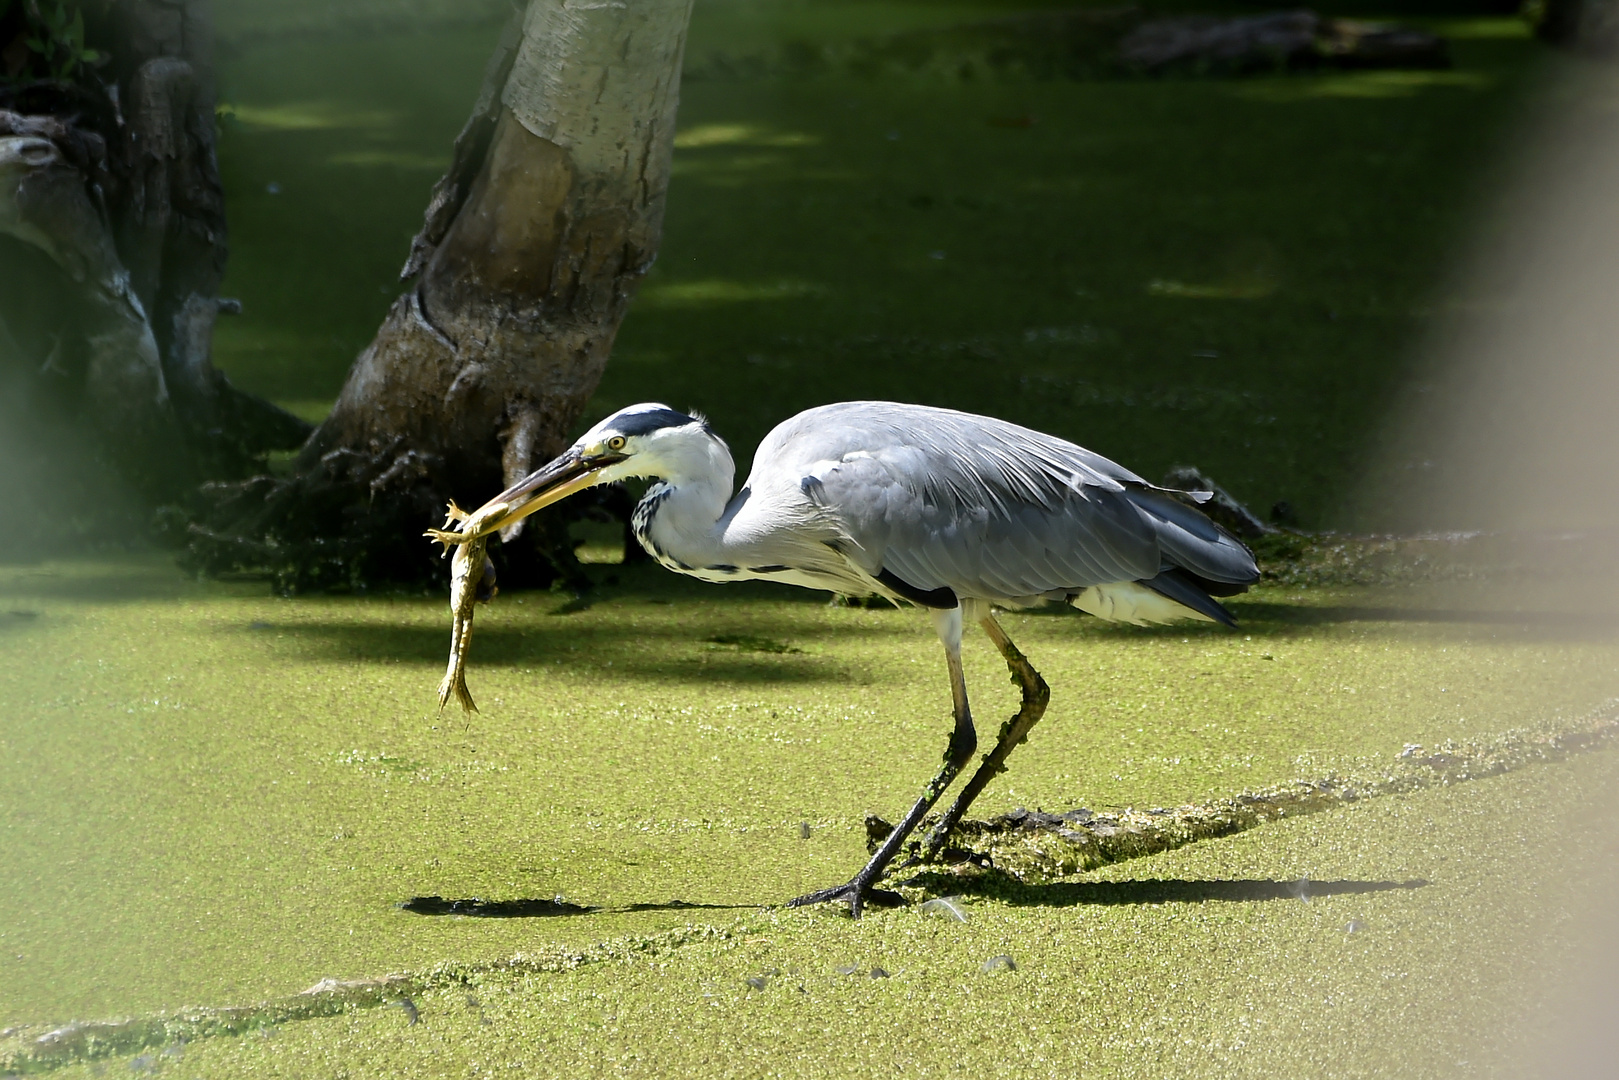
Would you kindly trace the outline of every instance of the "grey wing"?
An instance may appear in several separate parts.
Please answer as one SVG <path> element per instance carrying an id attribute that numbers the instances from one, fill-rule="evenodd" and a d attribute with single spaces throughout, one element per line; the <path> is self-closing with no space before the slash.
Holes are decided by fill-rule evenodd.
<path id="1" fill-rule="evenodd" d="M 952 411 L 882 403 L 850 403 L 811 411 L 778 428 L 760 448 L 759 457 L 798 471 L 804 495 L 839 521 L 855 559 L 873 576 L 885 571 L 922 593 L 945 587 L 960 595 L 1015 605 L 1065 595 L 1092 585 L 1149 579 L 1160 573 L 1168 550 L 1190 552 L 1195 574 L 1222 573 L 1220 558 L 1200 553 L 1210 542 L 1196 527 L 1203 515 L 1150 491 L 1140 478 L 1103 458 L 1063 440 L 1001 421 Z"/>
<path id="2" fill-rule="evenodd" d="M 1162 554 L 1164 567 L 1188 571 L 1205 590 L 1216 596 L 1235 595 L 1257 581 L 1260 575 L 1252 553 L 1245 545 L 1220 528 L 1201 512 L 1157 491 L 1130 490 L 1127 497 L 1152 525 Z"/>

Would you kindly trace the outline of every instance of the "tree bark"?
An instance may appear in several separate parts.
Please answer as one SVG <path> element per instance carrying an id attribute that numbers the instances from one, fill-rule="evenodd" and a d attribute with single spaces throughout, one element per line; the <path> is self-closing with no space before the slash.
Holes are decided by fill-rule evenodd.
<path id="1" fill-rule="evenodd" d="M 0 22 L 0 282 L 0 374 L 8 388 L 0 440 L 11 453 L 41 442 L 84 446 L 81 468 L 109 474 L 87 482 L 104 492 L 118 481 L 133 485 L 149 502 L 178 498 L 205 478 L 240 477 L 262 466 L 267 451 L 299 446 L 309 426 L 260 399 L 238 392 L 210 362 L 210 340 L 227 250 L 222 192 L 216 164 L 211 27 L 205 1 L 121 0 L 93 13 L 82 40 L 47 39 L 48 52 L 23 46 L 43 35 L 39 0 L 19 0 Z M 101 57 L 93 68 L 84 41 L 97 43 Z M 93 507 L 60 508 L 81 517 Z M 84 14 L 83 3 L 57 5 Z"/>
<path id="2" fill-rule="evenodd" d="M 420 532 L 441 516 L 446 499 L 476 503 L 563 449 L 604 369 L 616 332 L 639 282 L 656 256 L 663 216 L 690 0 L 534 0 L 503 32 L 471 116 L 457 140 L 451 166 L 436 187 L 401 277 L 414 283 L 393 305 L 371 344 L 360 354 L 329 417 L 302 448 L 291 481 L 224 490 L 214 520 L 229 525 L 200 530 L 195 555 L 204 566 L 245 565 L 269 557 L 286 589 L 444 574 Z M 549 553 L 565 573 L 572 554 L 552 523 L 551 534 L 524 545 Z M 501 569 L 503 581 L 521 580 L 532 559 Z M 503 540 L 518 540 L 518 525 Z"/>

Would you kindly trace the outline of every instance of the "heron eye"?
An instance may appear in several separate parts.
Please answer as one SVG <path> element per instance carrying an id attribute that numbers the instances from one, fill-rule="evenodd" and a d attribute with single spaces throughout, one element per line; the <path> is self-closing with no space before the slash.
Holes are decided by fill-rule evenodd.
<path id="1" fill-rule="evenodd" d="M 608 441 L 607 445 L 610 450 L 617 451 L 622 450 L 626 444 L 626 439 L 621 436 L 615 436 Z"/>

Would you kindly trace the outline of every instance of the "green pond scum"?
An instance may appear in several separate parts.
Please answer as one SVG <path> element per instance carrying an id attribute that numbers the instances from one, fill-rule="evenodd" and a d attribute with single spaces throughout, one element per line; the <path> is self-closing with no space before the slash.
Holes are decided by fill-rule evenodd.
<path id="1" fill-rule="evenodd" d="M 835 911 L 789 912 L 773 905 L 846 875 L 863 858 L 867 812 L 896 813 L 931 772 L 949 725 L 938 643 L 914 611 L 832 605 L 805 590 L 689 583 L 654 568 L 627 568 L 582 611 L 558 593 L 505 594 L 482 613 L 469 676 L 483 713 L 438 712 L 434 698 L 449 622 L 442 597 L 266 597 L 261 584 L 192 583 L 158 556 L 102 562 L 41 563 L 0 569 L 0 700 L 3 704 L 0 1025 L 111 1018 L 276 999 L 321 980 L 464 969 L 466 982 L 431 980 L 413 1001 L 422 1023 L 386 1007 L 190 1046 L 183 1060 L 210 1075 L 304 1075 L 344 1060 L 360 1074 L 466 1075 L 491 1054 L 543 1076 L 638 1065 L 649 1074 L 692 1071 L 814 1074 L 834 1032 L 851 1040 L 824 1067 L 861 1072 L 864 1052 L 932 1067 L 1004 1059 L 1012 1073 L 1040 1062 L 1116 1063 L 1148 1040 L 1176 1060 L 1187 1038 L 1276 1044 L 1333 1018 L 1292 1002 L 1297 981 L 1328 997 L 1348 954 L 1386 967 L 1382 952 L 1426 948 L 1427 919 L 1464 920 L 1530 838 L 1497 819 L 1544 821 L 1611 769 L 1607 751 L 1451 788 L 1380 798 L 1175 852 L 983 892 L 965 880 L 967 923 L 911 909 L 872 912 L 857 926 Z M 1006 627 L 1054 687 L 1048 717 L 980 801 L 980 812 L 1171 807 L 1396 760 L 1403 750 L 1580 718 L 1616 693 L 1619 649 L 1605 624 L 1552 625 L 1458 607 L 1441 590 L 1261 589 L 1231 602 L 1242 628 L 1123 629 L 1071 614 L 1011 614 Z M 1016 693 L 988 642 L 974 639 L 964 657 L 976 712 L 986 727 L 1016 707 Z M 399 906 L 414 897 L 532 903 L 528 919 L 419 914 Z M 1475 929 L 1518 918 L 1510 889 Z M 1354 918 L 1377 930 L 1347 946 L 1338 925 Z M 518 955 L 564 958 L 531 970 L 502 967 Z M 942 1043 L 900 1038 L 902 1029 L 947 1032 Z M 1342 993 L 1380 1010 L 1367 986 Z M 1017 970 L 979 971 L 1004 953 Z"/>
<path id="2" fill-rule="evenodd" d="M 587 950 L 544 947 L 500 965 L 450 964 L 422 975 L 425 986 L 387 1006 L 253 1029 L 239 1036 L 162 1044 L 56 1072 L 74 1078 L 153 1069 L 165 1075 L 221 1077 L 933 1076 L 1191 1078 L 1306 1076 L 1401 1077 L 1520 1075 L 1521 1056 L 1552 1020 L 1539 1002 L 1579 947 L 1555 917 L 1614 884 L 1608 833 L 1584 817 L 1591 803 L 1612 802 L 1619 776 L 1614 755 L 1604 753 L 1573 765 L 1348 809 L 1130 864 L 1069 895 L 1028 907 L 969 902 L 966 922 L 914 910 L 876 913 L 857 923 L 819 912 L 751 912 L 659 933 L 624 936 Z M 1295 879 L 1292 892 L 1267 888 L 1279 879 Z"/>
<path id="3" fill-rule="evenodd" d="M 1619 763 L 1606 749 L 1469 783 L 1401 791 L 1094 869 L 1016 878 L 939 874 L 907 892 L 951 902 L 846 916 L 774 905 L 846 878 L 864 860 L 867 815 L 900 813 L 934 769 L 951 725 L 943 658 L 925 618 L 765 585 L 701 586 L 651 567 L 595 566 L 593 594 L 506 593 L 479 614 L 468 674 L 481 714 L 436 709 L 450 623 L 443 596 L 270 597 L 263 582 L 191 582 L 162 553 L 32 562 L 14 552 L 0 575 L 0 1064 L 24 1068 L 40 1025 L 131 1017 L 157 1035 L 100 1057 L 69 1057 L 56 1075 L 277 1076 L 1428 1076 L 1507 1062 L 1559 965 L 1575 951 L 1564 916 L 1612 881 L 1611 838 L 1585 809 L 1615 797 Z M 1448 297 L 1442 283 L 1547 60 L 1520 23 L 1434 2 L 1418 22 L 1451 36 L 1453 69 L 1210 80 L 972 81 L 935 75 L 714 78 L 717 57 L 958 24 L 1038 4 L 811 0 L 697 0 L 682 107 L 663 252 L 623 328 L 586 422 L 639 399 L 704 410 L 745 460 L 770 425 L 810 404 L 870 396 L 970 408 L 1068 436 L 1150 477 L 1191 462 L 1260 511 L 1286 499 L 1305 526 L 1331 524 Z M 1417 753 L 1572 725 L 1619 694 L 1619 638 L 1610 622 L 1545 620 L 1420 581 L 1394 586 L 1265 585 L 1229 603 L 1242 626 L 1113 627 L 1068 612 L 1010 614 L 1005 627 L 1053 688 L 1050 712 L 976 805 L 979 815 L 1083 809 L 1120 819 L 1333 775 L 1373 775 Z M 395 274 L 472 99 L 494 35 L 495 5 L 411 4 L 423 25 L 395 32 L 387 3 L 349 0 L 357 30 L 310 1 L 221 3 L 220 148 L 241 317 L 219 322 L 214 357 L 234 380 L 318 419 L 399 289 Z M 963 658 L 980 731 L 993 731 L 1018 702 L 997 654 L 973 636 Z M 245 1007 L 235 1036 L 162 1025 L 187 1007 Z M 335 1016 L 285 1002 L 324 979 L 377 980 L 326 990 Z"/>

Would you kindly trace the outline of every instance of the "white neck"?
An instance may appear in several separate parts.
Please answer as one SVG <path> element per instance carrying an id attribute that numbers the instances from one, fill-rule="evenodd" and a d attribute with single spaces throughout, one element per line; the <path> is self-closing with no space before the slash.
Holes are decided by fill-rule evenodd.
<path id="1" fill-rule="evenodd" d="M 714 582 L 759 579 L 840 592 L 871 591 L 873 582 L 830 543 L 839 533 L 820 520 L 809 502 L 743 490 L 733 498 L 734 462 L 723 442 L 695 424 L 655 434 L 617 469 L 604 470 L 605 480 L 635 475 L 657 478 L 635 510 L 631 525 L 642 546 L 666 568 Z"/>
<path id="2" fill-rule="evenodd" d="M 634 522 L 637 537 L 652 555 L 669 568 L 687 572 L 718 565 L 735 565 L 739 555 L 728 546 L 721 523 L 734 487 L 734 462 L 722 441 L 702 433 L 681 430 L 678 438 L 662 439 L 656 449 L 645 454 L 644 472 L 659 478 L 636 508 Z"/>

